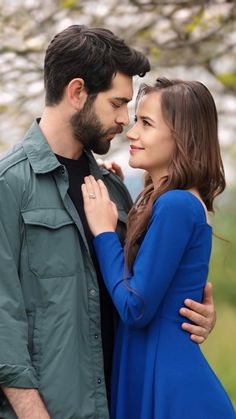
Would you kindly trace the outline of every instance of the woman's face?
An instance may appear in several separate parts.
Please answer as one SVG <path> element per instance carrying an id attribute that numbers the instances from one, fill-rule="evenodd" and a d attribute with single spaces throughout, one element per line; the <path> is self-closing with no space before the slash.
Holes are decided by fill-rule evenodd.
<path id="1" fill-rule="evenodd" d="M 175 147 L 174 139 L 172 138 L 170 130 L 163 119 L 161 108 L 161 92 L 151 92 L 141 98 L 138 104 L 137 111 L 135 118 L 135 125 L 128 131 L 127 136 L 130 141 L 130 156 L 129 163 L 131 167 L 143 169 L 149 172 L 154 183 L 158 182 L 162 176 L 168 174 L 168 170 L 173 154 Z"/>

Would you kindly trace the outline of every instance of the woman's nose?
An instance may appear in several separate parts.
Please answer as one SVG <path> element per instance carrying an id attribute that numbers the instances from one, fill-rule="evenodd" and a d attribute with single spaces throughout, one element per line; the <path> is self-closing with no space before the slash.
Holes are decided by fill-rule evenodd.
<path id="1" fill-rule="evenodd" d="M 126 134 L 128 139 L 131 140 L 138 140 L 139 136 L 137 132 L 134 128 L 133 126 L 131 129 L 130 128 Z"/>

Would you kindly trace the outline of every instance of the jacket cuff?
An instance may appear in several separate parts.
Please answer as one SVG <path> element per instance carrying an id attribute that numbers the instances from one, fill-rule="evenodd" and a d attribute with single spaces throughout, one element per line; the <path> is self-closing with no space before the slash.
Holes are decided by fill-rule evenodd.
<path id="1" fill-rule="evenodd" d="M 3 387 L 26 388 L 38 388 L 38 382 L 35 369 L 31 366 L 14 365 L 6 364 L 0 364 L 0 386 Z"/>

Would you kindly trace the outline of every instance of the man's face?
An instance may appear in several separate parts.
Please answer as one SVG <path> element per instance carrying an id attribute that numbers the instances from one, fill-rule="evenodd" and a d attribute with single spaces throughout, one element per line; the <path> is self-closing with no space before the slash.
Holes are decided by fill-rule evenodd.
<path id="1" fill-rule="evenodd" d="M 113 79 L 111 88 L 104 92 L 100 92 L 95 99 L 91 96 L 88 97 L 81 111 L 75 113 L 71 119 L 71 124 L 74 136 L 84 147 L 93 151 L 98 154 L 103 154 L 107 153 L 110 147 L 110 142 L 116 134 L 123 132 L 123 126 L 130 124 L 127 105 L 132 98 L 133 93 L 132 82 L 132 77 L 117 73 Z"/>

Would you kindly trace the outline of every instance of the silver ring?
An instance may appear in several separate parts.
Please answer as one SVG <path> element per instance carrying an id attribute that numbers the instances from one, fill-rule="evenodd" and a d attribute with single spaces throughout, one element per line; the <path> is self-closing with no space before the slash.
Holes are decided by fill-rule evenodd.
<path id="1" fill-rule="evenodd" d="M 92 192 L 88 194 L 90 200 L 91 199 L 96 199 L 96 196 L 94 192 Z"/>

